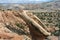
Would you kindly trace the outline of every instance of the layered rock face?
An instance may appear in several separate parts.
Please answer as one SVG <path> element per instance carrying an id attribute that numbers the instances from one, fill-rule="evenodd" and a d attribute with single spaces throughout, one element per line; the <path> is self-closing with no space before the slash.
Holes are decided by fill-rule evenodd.
<path id="1" fill-rule="evenodd" d="M 30 34 L 28 26 L 25 22 L 24 20 L 23 22 L 23 20 L 19 15 L 17 11 L 5 10 L 0 10 L 0 40 L 31 40 L 30 35 L 29 37 Z"/>
<path id="2" fill-rule="evenodd" d="M 33 24 L 29 24 L 30 21 L 27 20 L 26 22 L 26 19 L 25 18 L 23 18 L 23 16 L 21 16 L 23 12 L 23 11 L 20 10 L 20 11 L 16 11 L 16 10 L 0 10 L 0 38 L 1 40 L 44 40 L 47 37 L 42 32 L 39 31 L 42 30 L 43 32 L 42 27 L 40 27 L 41 29 L 39 30 L 38 29 L 36 29 L 36 27 L 35 28 Z M 40 21 L 38 20 L 32 15 L 32 13 L 29 13 L 27 12 L 28 16 L 30 16 L 32 19 L 35 19 L 36 22 L 40 25 L 43 26 L 43 25 L 41 25 L 42 23 L 40 23 Z M 48 32 L 46 32 L 46 30 L 44 30 L 45 31 L 44 33 L 48 34 Z M 24 20 L 25 19 L 25 20 Z M 27 21 L 28 21 L 28 22 Z M 27 24 L 28 23 L 28 24 Z"/>

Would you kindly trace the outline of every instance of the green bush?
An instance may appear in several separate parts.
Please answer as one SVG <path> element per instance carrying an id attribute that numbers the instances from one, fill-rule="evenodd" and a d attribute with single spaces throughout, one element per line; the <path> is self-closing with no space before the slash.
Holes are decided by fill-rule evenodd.
<path id="1" fill-rule="evenodd" d="M 52 23 L 51 19 L 49 22 L 48 20 L 48 23 Z"/>
<path id="2" fill-rule="evenodd" d="M 24 29 L 24 25 L 19 23 L 16 23 L 16 26 L 20 28 Z"/>

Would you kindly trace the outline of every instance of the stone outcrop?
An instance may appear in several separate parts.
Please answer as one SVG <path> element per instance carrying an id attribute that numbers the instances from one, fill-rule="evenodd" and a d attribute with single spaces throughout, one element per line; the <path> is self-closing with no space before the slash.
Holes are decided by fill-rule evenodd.
<path id="1" fill-rule="evenodd" d="M 45 30 L 47 28 L 43 26 L 43 28 L 39 26 L 39 28 L 38 28 L 38 26 L 36 26 L 34 24 L 31 23 L 30 25 L 28 20 L 27 21 L 25 21 L 26 19 L 24 21 L 23 16 L 21 16 L 23 11 L 20 10 L 20 11 L 15 11 L 15 10 L 0 10 L 0 38 L 1 40 L 42 40 L 45 39 L 47 36 L 46 35 L 50 35 L 50 33 L 49 33 Z M 30 16 L 32 18 L 35 19 L 35 20 L 38 23 L 39 22 L 40 25 L 42 26 L 41 24 L 43 23 L 40 24 L 40 22 L 33 17 L 33 15 L 27 12 L 28 16 Z M 27 21 L 28 21 L 28 24 L 27 24 Z M 44 30 L 43 28 L 45 28 Z M 44 31 L 44 33 L 42 31 Z M 39 30 L 39 29 L 41 29 Z M 41 30 L 43 30 L 41 31 Z M 45 35 L 45 34 L 47 34 Z M 34 23 L 34 22 L 33 22 Z M 35 26 L 35 27 L 34 27 Z M 37 27 L 37 28 L 36 27 Z M 41 32 L 40 31 L 41 31 Z"/>
<path id="2" fill-rule="evenodd" d="M 5 11 L 1 10 L 0 11 L 0 40 L 23 40 L 28 39 L 26 40 L 31 40 L 30 37 L 26 36 L 29 35 L 29 29 L 26 24 L 23 20 L 24 19 L 20 18 L 16 11 L 4 10 Z"/>

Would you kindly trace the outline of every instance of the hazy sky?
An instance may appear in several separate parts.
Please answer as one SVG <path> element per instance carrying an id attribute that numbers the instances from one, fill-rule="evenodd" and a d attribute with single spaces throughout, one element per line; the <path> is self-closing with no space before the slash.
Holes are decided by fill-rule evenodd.
<path id="1" fill-rule="evenodd" d="M 33 1 L 31 2 L 47 2 L 52 0 L 0 0 L 0 3 L 22 3 L 26 2 L 25 3 Z"/>

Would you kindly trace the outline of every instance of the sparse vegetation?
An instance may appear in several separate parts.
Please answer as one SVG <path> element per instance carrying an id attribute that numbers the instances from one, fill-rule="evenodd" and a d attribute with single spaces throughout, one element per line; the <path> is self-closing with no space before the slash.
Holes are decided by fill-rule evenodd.
<path id="1" fill-rule="evenodd" d="M 45 20 L 47 21 L 45 22 L 44 22 L 46 26 L 50 26 L 51 28 L 51 25 L 54 25 L 56 27 L 60 28 L 60 21 L 59 23 L 60 19 L 59 21 L 60 17 L 59 19 L 60 15 L 59 16 L 60 12 L 59 10 L 55 12 L 42 12 L 38 13 L 40 12 L 32 13 L 34 14 L 40 18 L 42 22 Z M 59 32 L 60 29 L 52 33 L 53 34 L 57 36 L 59 36 L 60 30 Z M 54 20 L 54 24 L 53 22 Z M 52 23 L 53 24 L 51 24 L 51 23 Z M 52 26 L 52 27 L 53 27 L 54 26 Z"/>
<path id="2" fill-rule="evenodd" d="M 24 29 L 25 26 L 24 25 L 20 23 L 16 23 L 16 26 L 20 28 Z"/>

